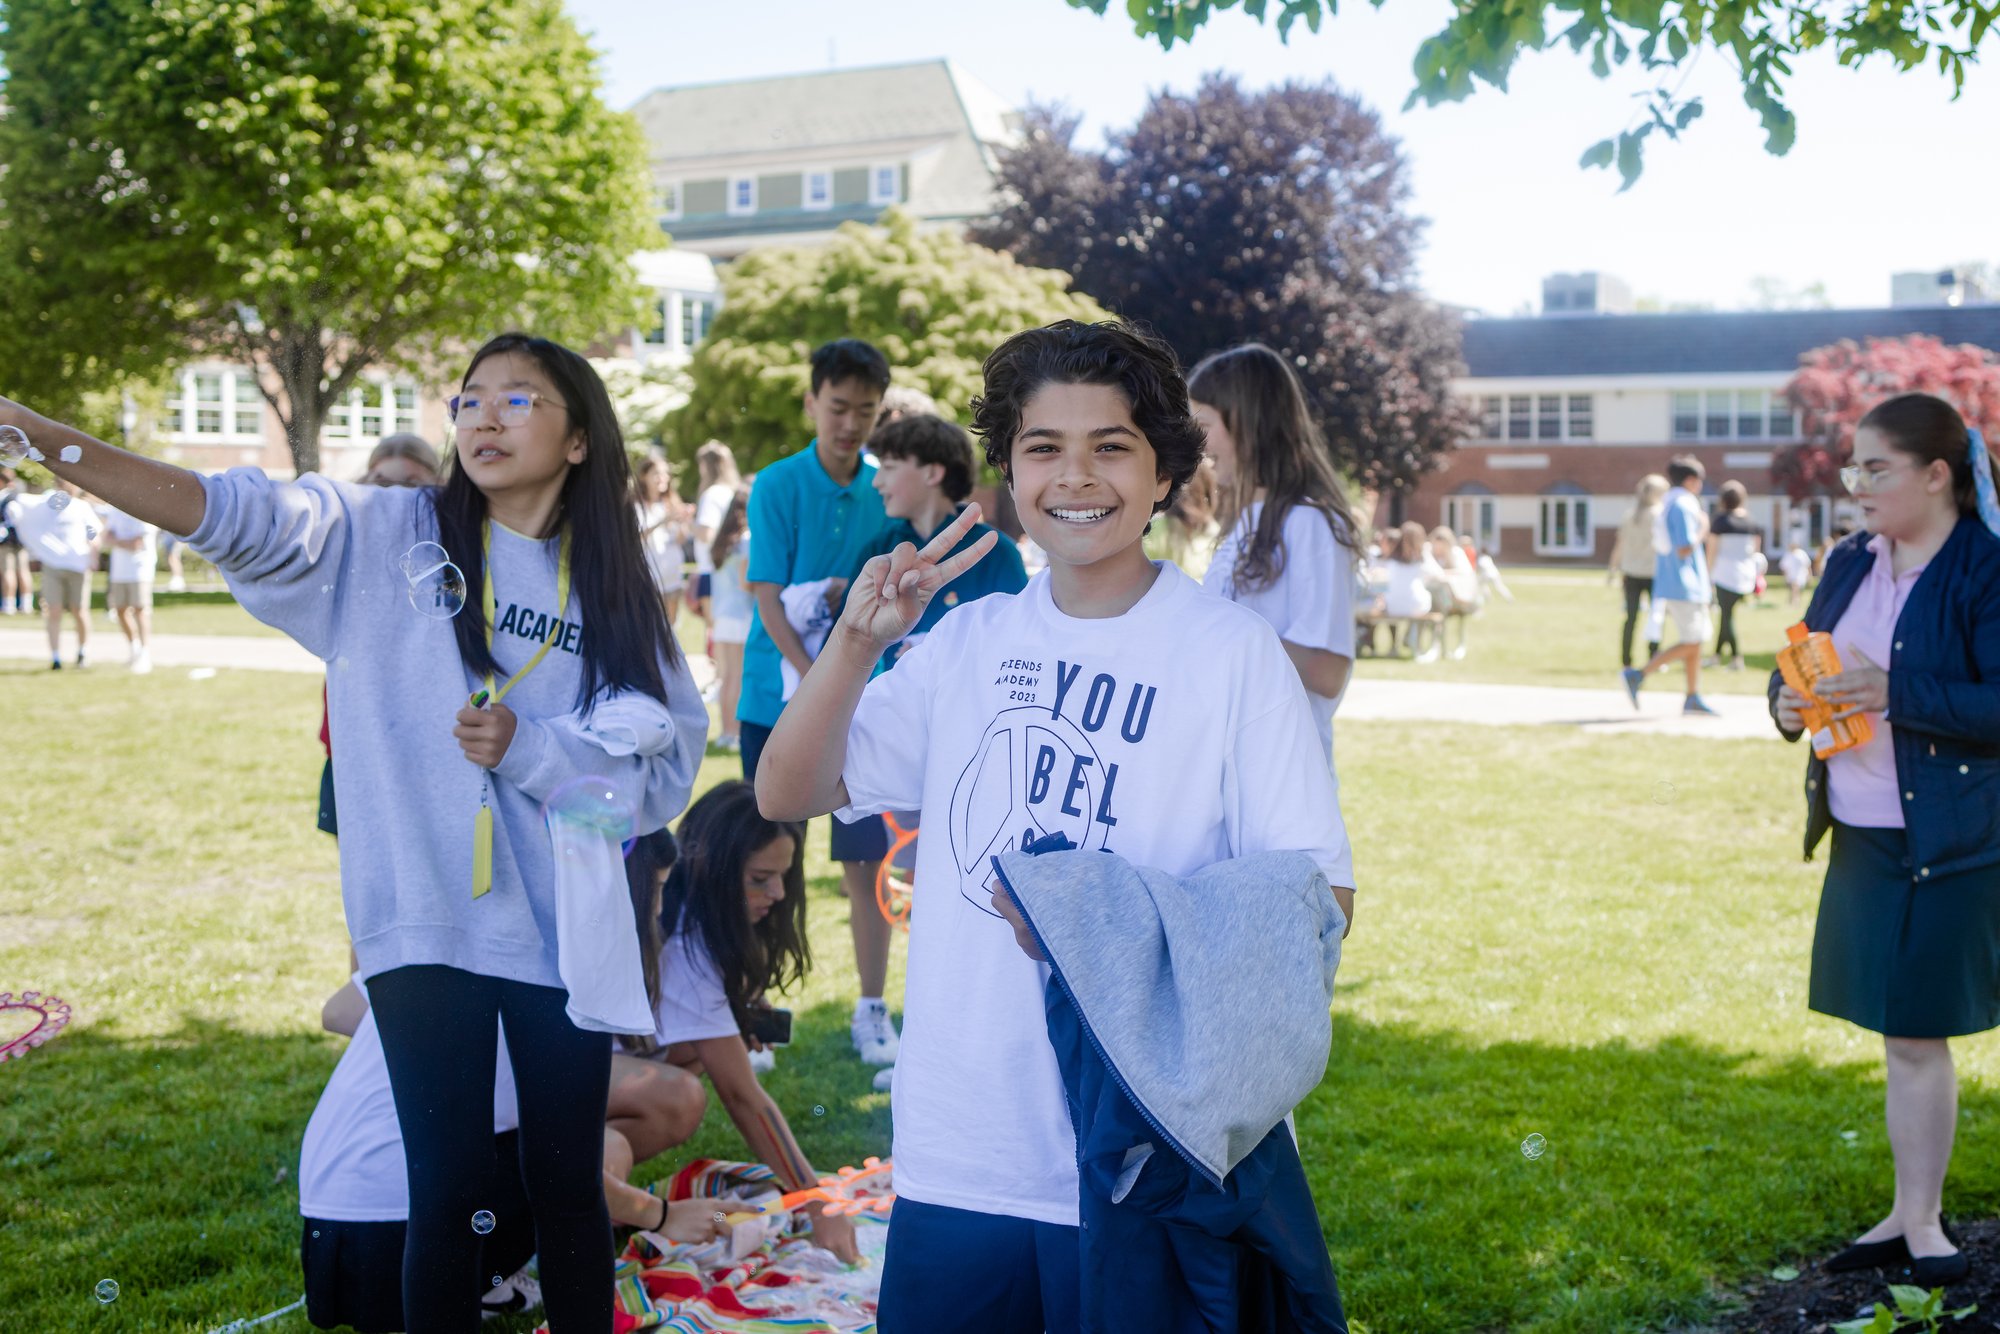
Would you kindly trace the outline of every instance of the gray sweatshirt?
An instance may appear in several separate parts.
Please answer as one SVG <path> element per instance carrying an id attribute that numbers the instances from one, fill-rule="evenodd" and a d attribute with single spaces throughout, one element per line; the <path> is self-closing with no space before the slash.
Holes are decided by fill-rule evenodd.
<path id="1" fill-rule="evenodd" d="M 439 964 L 536 985 L 558 986 L 552 851 L 540 808 L 561 783 L 585 775 L 605 777 L 636 800 L 638 832 L 661 828 L 684 807 L 703 754 L 708 715 L 685 665 L 663 666 L 675 742 L 663 755 L 614 759 L 553 722 L 576 711 L 584 627 L 574 593 L 555 647 L 505 698 L 519 725 L 502 764 L 489 775 L 465 758 L 452 734 L 455 714 L 480 685 L 460 662 L 451 620 L 428 617 L 414 609 L 399 561 L 416 542 L 437 540 L 429 499 L 419 489 L 363 487 L 314 475 L 283 484 L 245 467 L 205 479 L 207 514 L 188 544 L 219 568 L 243 607 L 328 662 L 328 700 L 346 918 L 363 978 L 408 964 Z M 487 576 L 495 595 L 495 655 L 508 673 L 522 666 L 548 634 L 557 610 L 557 542 L 531 540 L 494 524 Z M 473 828 L 484 785 L 494 812 L 493 885 L 488 895 L 472 898 Z"/>

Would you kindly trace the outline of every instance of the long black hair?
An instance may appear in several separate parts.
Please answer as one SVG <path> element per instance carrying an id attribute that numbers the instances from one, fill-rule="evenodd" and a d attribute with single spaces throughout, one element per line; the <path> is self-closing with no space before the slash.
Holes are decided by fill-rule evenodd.
<path id="1" fill-rule="evenodd" d="M 490 340 L 471 357 L 461 388 L 485 359 L 508 352 L 529 357 L 542 369 L 565 405 L 569 428 L 585 437 L 585 459 L 568 470 L 559 501 L 556 529 L 570 531 L 572 596 L 583 629 L 578 709 L 587 709 L 601 694 L 632 690 L 666 702 L 662 663 L 675 664 L 679 654 L 645 560 L 631 502 L 631 475 L 620 426 L 601 378 L 579 353 L 547 339 L 512 331 Z M 462 662 L 476 678 L 490 673 L 504 678 L 511 670 L 494 659 L 482 613 L 485 577 L 482 537 L 488 514 L 488 500 L 468 476 L 452 450 L 442 484 L 431 493 L 439 541 L 465 576 L 467 611 L 455 618 L 454 630 Z"/>
<path id="2" fill-rule="evenodd" d="M 760 814 L 751 784 L 731 780 L 718 785 L 689 807 L 679 829 L 680 856 L 669 876 L 662 897 L 660 920 L 664 934 L 684 933 L 684 948 L 692 961 L 698 948 L 712 960 L 740 1029 L 747 1024 L 750 1007 L 767 991 L 781 991 L 803 978 L 812 964 L 805 929 L 804 824 L 768 820 Z M 784 896 L 759 923 L 751 921 L 744 888 L 745 865 L 753 855 L 783 836 L 792 839 L 794 853 L 783 878 Z"/>
<path id="3" fill-rule="evenodd" d="M 1358 543 L 1356 518 L 1297 376 L 1286 359 L 1265 344 L 1249 343 L 1210 356 L 1197 365 L 1187 379 L 1190 399 L 1214 408 L 1236 445 L 1237 465 L 1234 485 L 1225 490 L 1222 509 L 1222 531 L 1232 533 L 1258 489 L 1265 493 L 1257 524 L 1241 542 L 1233 575 L 1238 589 L 1248 591 L 1270 586 L 1284 571 L 1287 556 L 1283 542 L 1283 524 L 1291 507 L 1302 504 L 1323 514 L 1339 544 L 1353 551 Z"/>

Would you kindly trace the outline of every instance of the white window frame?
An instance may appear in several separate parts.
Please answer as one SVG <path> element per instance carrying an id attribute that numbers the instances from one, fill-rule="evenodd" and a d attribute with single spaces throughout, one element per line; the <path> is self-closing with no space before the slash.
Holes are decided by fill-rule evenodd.
<path id="1" fill-rule="evenodd" d="M 1507 441 L 1532 441 L 1535 437 L 1535 409 L 1534 396 L 1526 394 L 1509 394 L 1507 398 L 1505 428 Z M 1523 428 L 1518 434 L 1513 428 L 1518 420 Z"/>
<path id="2" fill-rule="evenodd" d="M 808 211 L 827 211 L 833 207 L 833 174 L 830 170 L 814 169 L 802 172 L 801 193 L 802 207 Z M 816 186 L 819 197 L 815 198 Z"/>
<path id="3" fill-rule="evenodd" d="M 682 183 L 678 178 L 660 183 L 657 190 L 658 217 L 662 220 L 677 220 L 681 218 L 683 205 Z"/>
<path id="4" fill-rule="evenodd" d="M 1445 523 L 1455 534 L 1472 537 L 1476 549 L 1492 555 L 1498 551 L 1497 497 L 1489 494 L 1465 493 L 1445 496 Z"/>
<path id="5" fill-rule="evenodd" d="M 1473 402 L 1473 412 L 1479 438 L 1491 440 L 1505 439 L 1506 421 L 1506 401 L 1504 395 L 1480 395 Z"/>
<path id="6" fill-rule="evenodd" d="M 1590 495 L 1560 493 L 1539 495 L 1537 519 L 1534 536 L 1534 550 L 1537 555 L 1565 557 L 1592 556 L 1595 548 L 1594 532 L 1590 526 Z M 1559 545 L 1554 539 L 1556 525 L 1553 518 L 1557 506 L 1566 511 L 1564 518 L 1567 542 Z"/>
<path id="7" fill-rule="evenodd" d="M 210 365 L 184 367 L 176 380 L 176 392 L 168 403 L 170 434 L 182 442 L 208 444 L 224 443 L 261 445 L 263 440 L 263 401 L 252 372 L 233 367 Z M 238 411 L 256 413 L 256 430 L 245 432 L 237 429 Z M 198 381 L 213 378 L 217 384 L 216 397 L 203 398 L 198 395 Z M 217 430 L 200 430 L 200 412 L 216 413 Z"/>
<path id="8" fill-rule="evenodd" d="M 901 202 L 901 169 L 899 164 L 878 163 L 871 165 L 869 172 L 869 201 L 871 205 L 886 205 Z M 880 187 L 883 172 L 889 173 L 892 184 L 889 191 L 883 192 Z"/>
<path id="9" fill-rule="evenodd" d="M 728 216 L 748 216 L 757 213 L 758 193 L 756 176 L 734 175 L 728 178 L 728 194 L 726 200 L 726 212 Z M 739 196 L 747 188 L 748 204 L 739 204 Z"/>
<path id="10" fill-rule="evenodd" d="M 321 432 L 322 445 L 329 447 L 373 446 L 388 435 L 401 431 L 417 431 L 422 407 L 421 390 L 411 382 L 363 378 L 351 385 L 343 400 L 330 404 Z M 400 387 L 413 390 L 413 408 L 406 414 L 397 405 L 396 392 Z M 381 429 L 375 433 L 364 431 L 363 422 L 372 417 Z M 337 418 L 335 414 L 344 414 L 344 419 Z"/>
<path id="11" fill-rule="evenodd" d="M 1589 442 L 1595 439 L 1595 395 L 1591 393 L 1565 393 L 1564 398 L 1564 440 Z M 1578 415 L 1577 408 L 1580 400 L 1585 406 L 1582 416 L 1589 429 L 1579 431 L 1577 424 Z"/>
<path id="12" fill-rule="evenodd" d="M 1669 397 L 1668 439 L 1676 443 L 1689 443 L 1745 441 L 1755 443 L 1792 441 L 1798 439 L 1798 414 L 1780 389 L 1739 388 L 1675 390 Z M 1696 407 L 1695 428 L 1691 433 L 1678 429 L 1679 399 L 1693 399 Z M 1741 429 L 1747 400 L 1757 400 L 1759 405 L 1752 415 L 1761 420 L 1762 430 L 1755 434 L 1744 434 Z M 1728 419 L 1726 431 L 1718 435 L 1709 431 L 1710 420 L 1724 415 L 1722 409 L 1726 409 Z"/>
<path id="13" fill-rule="evenodd" d="M 1702 393 L 1698 390 L 1676 390 L 1669 393 L 1669 415 L 1668 432 L 1670 440 L 1677 442 L 1693 442 L 1702 439 L 1703 416 L 1702 411 Z M 1680 418 L 1684 415 L 1681 410 L 1686 405 L 1683 400 L 1692 400 L 1693 408 L 1691 415 L 1693 424 L 1690 430 L 1684 431 L 1680 429 Z"/>
<path id="14" fill-rule="evenodd" d="M 263 397 L 253 377 L 240 372 L 227 377 L 225 392 L 229 397 L 229 431 L 232 437 L 238 439 L 253 438 L 261 440 L 263 435 Z M 249 432 L 242 429 L 241 418 L 247 412 L 254 423 Z"/>
<path id="15" fill-rule="evenodd" d="M 692 349 L 706 337 L 719 305 L 712 296 L 693 296 L 681 295 L 678 299 L 678 306 L 675 332 L 680 340 L 679 346 L 684 349 Z"/>

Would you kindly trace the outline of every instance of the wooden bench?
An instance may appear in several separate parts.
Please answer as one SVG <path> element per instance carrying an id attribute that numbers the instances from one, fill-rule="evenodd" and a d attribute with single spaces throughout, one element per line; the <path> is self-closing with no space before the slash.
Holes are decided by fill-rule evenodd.
<path id="1" fill-rule="evenodd" d="M 1441 654 L 1441 638 L 1445 617 L 1443 613 L 1431 612 L 1413 616 L 1392 616 L 1371 609 L 1358 613 L 1356 619 L 1356 648 L 1358 657 L 1399 659 L 1408 656 L 1418 663 L 1436 661 Z M 1377 631 L 1383 627 L 1390 629 L 1389 653 L 1379 652 Z M 1403 651 L 1407 640 L 1411 652 L 1407 655 Z"/>

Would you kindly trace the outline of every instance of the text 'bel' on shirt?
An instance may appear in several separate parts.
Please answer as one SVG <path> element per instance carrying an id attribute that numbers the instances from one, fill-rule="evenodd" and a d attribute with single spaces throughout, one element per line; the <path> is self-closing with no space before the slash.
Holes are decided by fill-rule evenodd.
<path id="1" fill-rule="evenodd" d="M 1124 615 L 1075 619 L 1056 607 L 1045 571 L 1017 595 L 994 595 L 956 608 L 890 671 L 869 682 L 849 730 L 844 781 L 852 803 L 841 815 L 921 809 L 902 1044 L 892 1096 L 898 1194 L 926 1203 L 1074 1226 L 1079 1213 L 1074 1136 L 1044 1018 L 1044 966 L 1027 959 L 989 903 L 990 858 L 1058 830 L 1083 849 L 1109 848 L 1133 863 L 1181 876 L 1231 857 L 1268 850 L 1302 851 L 1338 886 L 1354 886 L 1351 858 L 1335 787 L 1297 674 L 1268 624 L 1250 610 L 1206 594 L 1176 567 L 1162 563 L 1150 590 Z"/>
<path id="2" fill-rule="evenodd" d="M 875 467 L 863 461 L 847 485 L 836 483 L 819 461 L 816 443 L 758 472 L 748 504 L 748 524 L 756 539 L 751 548 L 746 580 L 783 586 L 836 577 L 851 579 L 876 547 L 888 525 L 881 498 L 873 486 Z M 738 719 L 765 727 L 774 726 L 784 705 L 779 650 L 764 626 L 760 609 L 754 611 L 745 650 Z"/>
<path id="3" fill-rule="evenodd" d="M 1254 611 L 1272 626 L 1280 639 L 1308 649 L 1316 649 L 1353 659 L 1355 651 L 1354 552 L 1337 540 L 1330 515 L 1308 505 L 1295 504 L 1286 512 L 1280 532 L 1285 559 L 1282 570 L 1272 582 L 1254 589 L 1242 587 L 1235 570 L 1242 549 L 1256 529 L 1263 502 L 1249 504 L 1228 535 L 1221 539 L 1200 586 Z M 1327 697 L 1307 691 L 1316 730 L 1330 763 L 1333 756 L 1333 718 L 1342 696 Z"/>
<path id="4" fill-rule="evenodd" d="M 684 663 L 661 665 L 675 731 L 674 745 L 661 756 L 612 758 L 553 721 L 576 711 L 586 627 L 576 599 L 557 624 L 557 539 L 536 540 L 492 524 L 488 577 L 495 595 L 494 649 L 505 675 L 521 667 L 553 632 L 553 648 L 505 699 L 518 720 L 515 736 L 491 779 L 494 832 L 492 892 L 473 898 L 473 828 L 487 774 L 464 756 L 451 730 L 477 683 L 461 662 L 451 621 L 416 611 L 399 562 L 415 543 L 438 540 L 429 494 L 424 489 L 367 487 L 312 475 L 284 484 L 244 467 L 204 479 L 207 513 L 188 544 L 216 565 L 245 609 L 325 660 L 336 801 L 345 835 L 339 848 L 346 920 L 363 977 L 408 964 L 440 964 L 535 985 L 558 986 L 552 847 L 540 807 L 563 781 L 586 775 L 605 777 L 636 799 L 638 832 L 662 828 L 683 809 L 704 750 L 707 714 Z"/>

